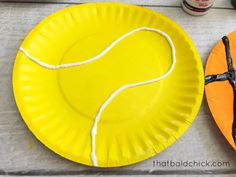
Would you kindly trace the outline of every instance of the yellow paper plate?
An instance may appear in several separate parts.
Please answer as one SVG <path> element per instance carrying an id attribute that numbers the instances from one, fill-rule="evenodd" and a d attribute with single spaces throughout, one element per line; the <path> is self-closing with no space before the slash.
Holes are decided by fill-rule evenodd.
<path id="1" fill-rule="evenodd" d="M 177 24 L 161 14 L 141 7 L 117 3 L 90 3 L 81 5 L 72 6 L 61 10 L 49 16 L 36 26 L 25 39 L 21 46 L 33 56 L 44 62 L 55 65 L 63 63 L 82 61 L 95 56 L 106 48 L 109 44 L 122 35 L 136 28 L 145 26 L 155 28 L 164 31 L 171 37 L 176 48 L 177 63 L 171 75 L 159 82 L 126 90 L 119 94 L 108 106 L 103 113 L 99 122 L 96 140 L 96 153 L 99 167 L 111 167 L 128 165 L 144 160 L 162 151 L 177 140 L 191 124 L 199 109 L 203 95 L 204 79 L 201 61 L 196 49 L 188 36 Z M 16 102 L 22 116 L 29 128 L 38 139 L 49 148 L 60 155 L 73 161 L 88 165 L 93 165 L 90 158 L 91 148 L 91 138 L 90 134 L 96 113 L 101 105 L 114 90 L 126 84 L 148 80 L 166 72 L 171 64 L 171 49 L 164 37 L 155 33 L 147 31 L 142 31 L 129 36 L 118 44 L 101 59 L 87 65 L 65 69 L 51 70 L 43 68 L 30 60 L 21 52 L 17 53 L 13 73 L 13 85 Z"/>

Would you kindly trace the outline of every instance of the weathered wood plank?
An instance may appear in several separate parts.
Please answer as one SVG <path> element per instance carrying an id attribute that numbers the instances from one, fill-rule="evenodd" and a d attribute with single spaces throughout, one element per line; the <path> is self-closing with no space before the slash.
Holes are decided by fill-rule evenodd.
<path id="1" fill-rule="evenodd" d="M 235 174 L 225 174 L 227 175 L 223 174 L 217 175 L 213 174 L 211 175 L 207 175 L 204 173 L 201 174 L 201 173 L 197 175 L 191 175 L 191 177 L 199 177 L 200 175 L 204 175 L 204 177 L 214 177 L 218 176 L 223 177 L 235 177 Z M 153 177 L 153 176 L 164 177 L 168 176 L 175 177 L 181 177 L 189 175 L 186 173 L 186 175 L 184 175 L 185 173 L 184 173 L 180 175 L 167 174 L 161 175 L 157 174 L 159 175 L 139 175 L 137 176 Z M 98 175 L 101 176 L 112 177 L 116 176 L 129 177 L 136 176 L 134 175 L 110 175 L 104 174 L 106 175 L 100 175 L 100 173 L 97 173 L 97 177 Z M 79 175 L 81 177 L 93 177 L 96 175 Z M 46 175 L 48 176 L 42 175 L 43 177 L 44 177 L 59 176 L 57 175 Z M 67 177 L 71 177 L 78 176 L 78 175 L 70 175 Z M 40 175 L 36 175 L 38 176 L 42 176 Z M 26 177 L 28 176 L 24 176 L 22 177 Z M 12 176 L 15 177 L 17 176 Z"/>
<path id="2" fill-rule="evenodd" d="M 15 105 L 12 93 L 11 74 L 15 55 L 22 40 L 30 30 L 44 17 L 53 12 L 68 5 L 65 4 L 24 4 L 0 3 L 0 96 L 0 168 L 7 171 L 28 170 L 33 170 L 37 169 L 44 170 L 83 170 L 91 168 L 79 165 L 63 159 L 46 148 L 30 133 L 22 120 Z M 200 111 L 195 121 L 192 126 L 187 132 L 179 141 L 162 153 L 148 160 L 138 164 L 122 168 L 125 170 L 169 170 L 167 167 L 153 167 L 153 160 L 164 161 L 168 160 L 177 161 L 181 160 L 212 161 L 221 161 L 230 162 L 230 166 L 218 167 L 174 167 L 170 170 L 195 170 L 200 169 L 202 170 L 217 169 L 223 170 L 228 169 L 236 169 L 236 164 L 235 153 L 228 145 L 214 123 L 204 100 Z M 170 17 L 182 26 L 189 34 L 195 42 L 204 63 L 210 50 L 215 43 L 219 39 L 224 35 L 232 31 L 236 28 L 236 19 L 235 17 L 236 11 L 220 9 L 212 9 L 208 15 L 198 18 L 190 16 L 184 13 L 181 8 L 174 8 L 152 7 L 152 9 L 163 13 Z"/>
<path id="3" fill-rule="evenodd" d="M 166 177 L 169 175 L 145 175 L 145 177 L 152 177 L 156 176 L 161 177 Z M 229 174 L 225 175 L 217 175 L 218 176 L 223 177 L 235 177 L 235 174 Z M 50 177 L 55 176 L 59 177 L 58 176 L 58 175 L 38 175 L 38 174 L 35 176 L 40 177 Z M 0 177 L 4 177 L 8 176 L 15 177 L 19 177 L 19 175 L 0 175 Z M 78 176 L 80 177 L 93 177 L 96 175 L 80 175 Z M 215 177 L 217 176 L 216 175 L 205 175 L 204 173 L 204 177 Z M 175 177 L 183 177 L 183 175 L 170 175 L 168 176 Z M 122 177 L 132 177 L 135 175 L 122 175 Z M 115 177 L 118 175 L 104 175 L 107 177 Z M 66 175 L 68 177 L 74 177 L 79 175 Z M 191 177 L 198 177 L 201 175 L 191 175 Z M 27 175 L 21 175 L 21 177 L 30 177 Z M 99 174 L 97 174 L 100 176 L 103 176 Z M 63 176 L 64 175 L 60 175 L 59 176 Z M 35 175 L 30 175 L 33 176 Z M 140 174 L 139 176 L 141 176 Z M 144 176 L 143 174 L 142 176 Z"/>
<path id="4" fill-rule="evenodd" d="M 145 5 L 152 6 L 150 5 L 159 6 L 180 6 L 180 4 L 181 0 L 164 0 L 166 1 L 160 0 L 120 0 L 119 2 L 135 4 L 140 5 Z M 0 0 L 0 1 L 23 2 L 34 2 L 49 3 L 47 2 L 54 3 L 79 3 L 96 2 L 103 2 L 108 0 Z M 214 7 L 219 8 L 232 8 L 232 6 L 230 2 L 230 0 L 216 0 L 214 6 Z M 115 0 L 110 0 L 116 2 L 118 2 Z"/>

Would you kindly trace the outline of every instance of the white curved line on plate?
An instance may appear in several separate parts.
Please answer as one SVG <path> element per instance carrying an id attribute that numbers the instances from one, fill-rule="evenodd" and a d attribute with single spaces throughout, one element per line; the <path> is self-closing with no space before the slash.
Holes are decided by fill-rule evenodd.
<path id="1" fill-rule="evenodd" d="M 140 27 L 126 33 L 114 41 L 106 48 L 100 53 L 97 55 L 89 59 L 84 61 L 65 64 L 53 65 L 43 62 L 29 54 L 24 48 L 20 47 L 20 49 L 19 50 L 23 52 L 29 59 L 41 66 L 48 69 L 56 69 L 73 67 L 78 66 L 85 64 L 87 64 L 96 60 L 97 60 L 103 56 L 109 51 L 118 43 L 125 38 L 139 31 L 152 31 L 158 33 L 166 38 L 166 39 L 171 47 L 172 57 L 172 63 L 167 72 L 160 76 L 156 78 L 149 80 L 136 83 L 128 84 L 121 87 L 114 91 L 100 107 L 95 117 L 95 118 L 91 132 L 92 145 L 91 158 L 92 162 L 94 166 L 98 166 L 96 154 L 95 149 L 96 151 L 96 143 L 97 125 L 101 116 L 102 113 L 107 106 L 112 100 L 114 97 L 124 90 L 130 88 L 153 83 L 161 80 L 168 76 L 173 70 L 176 63 L 176 58 L 175 47 L 170 37 L 164 32 L 160 30 L 154 28 L 146 27 Z"/>

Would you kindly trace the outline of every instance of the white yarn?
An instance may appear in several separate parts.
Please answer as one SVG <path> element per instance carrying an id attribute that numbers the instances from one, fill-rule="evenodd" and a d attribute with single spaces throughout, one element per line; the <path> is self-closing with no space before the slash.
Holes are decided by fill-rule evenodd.
<path id="1" fill-rule="evenodd" d="M 171 48 L 172 56 L 172 63 L 167 72 L 164 74 L 156 78 L 146 81 L 135 83 L 125 85 L 114 91 L 108 98 L 101 106 L 98 111 L 95 117 L 95 118 L 91 132 L 92 146 L 91 156 L 91 160 L 94 166 L 98 166 L 96 154 L 95 149 L 96 151 L 96 142 L 95 144 L 96 139 L 97 129 L 97 125 L 101 116 L 102 113 L 107 106 L 112 100 L 114 97 L 124 90 L 130 88 L 147 84 L 150 84 L 161 80 L 168 76 L 173 70 L 176 63 L 176 60 L 175 47 L 170 37 L 164 32 L 160 30 L 154 28 L 144 27 L 140 27 L 142 28 L 137 28 L 127 33 L 126 33 L 114 41 L 104 50 L 96 56 L 84 61 L 65 64 L 53 65 L 45 63 L 30 55 L 25 49 L 21 47 L 19 50 L 23 52 L 29 59 L 41 66 L 48 69 L 56 69 L 73 67 L 78 66 L 92 62 L 100 58 L 106 54 L 109 51 L 118 43 L 123 39 L 139 31 L 152 31 L 160 34 L 166 38 Z"/>

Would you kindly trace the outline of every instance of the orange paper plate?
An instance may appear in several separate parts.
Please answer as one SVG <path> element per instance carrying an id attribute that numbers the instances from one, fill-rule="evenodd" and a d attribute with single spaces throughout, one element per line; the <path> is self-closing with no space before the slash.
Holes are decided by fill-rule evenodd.
<path id="1" fill-rule="evenodd" d="M 216 81 L 206 85 L 205 90 L 208 104 L 211 112 L 216 123 L 223 134 L 231 146 L 236 150 L 236 147 L 232 135 L 233 112 L 233 89 L 228 80 L 219 82 Z M 209 56 L 206 67 L 205 71 L 205 75 L 222 74 L 228 71 L 227 64 L 226 56 L 225 47 L 221 39 L 215 46 L 212 50 Z M 233 65 L 236 69 L 236 31 L 227 36 L 230 42 L 230 51 L 233 61 Z"/>

